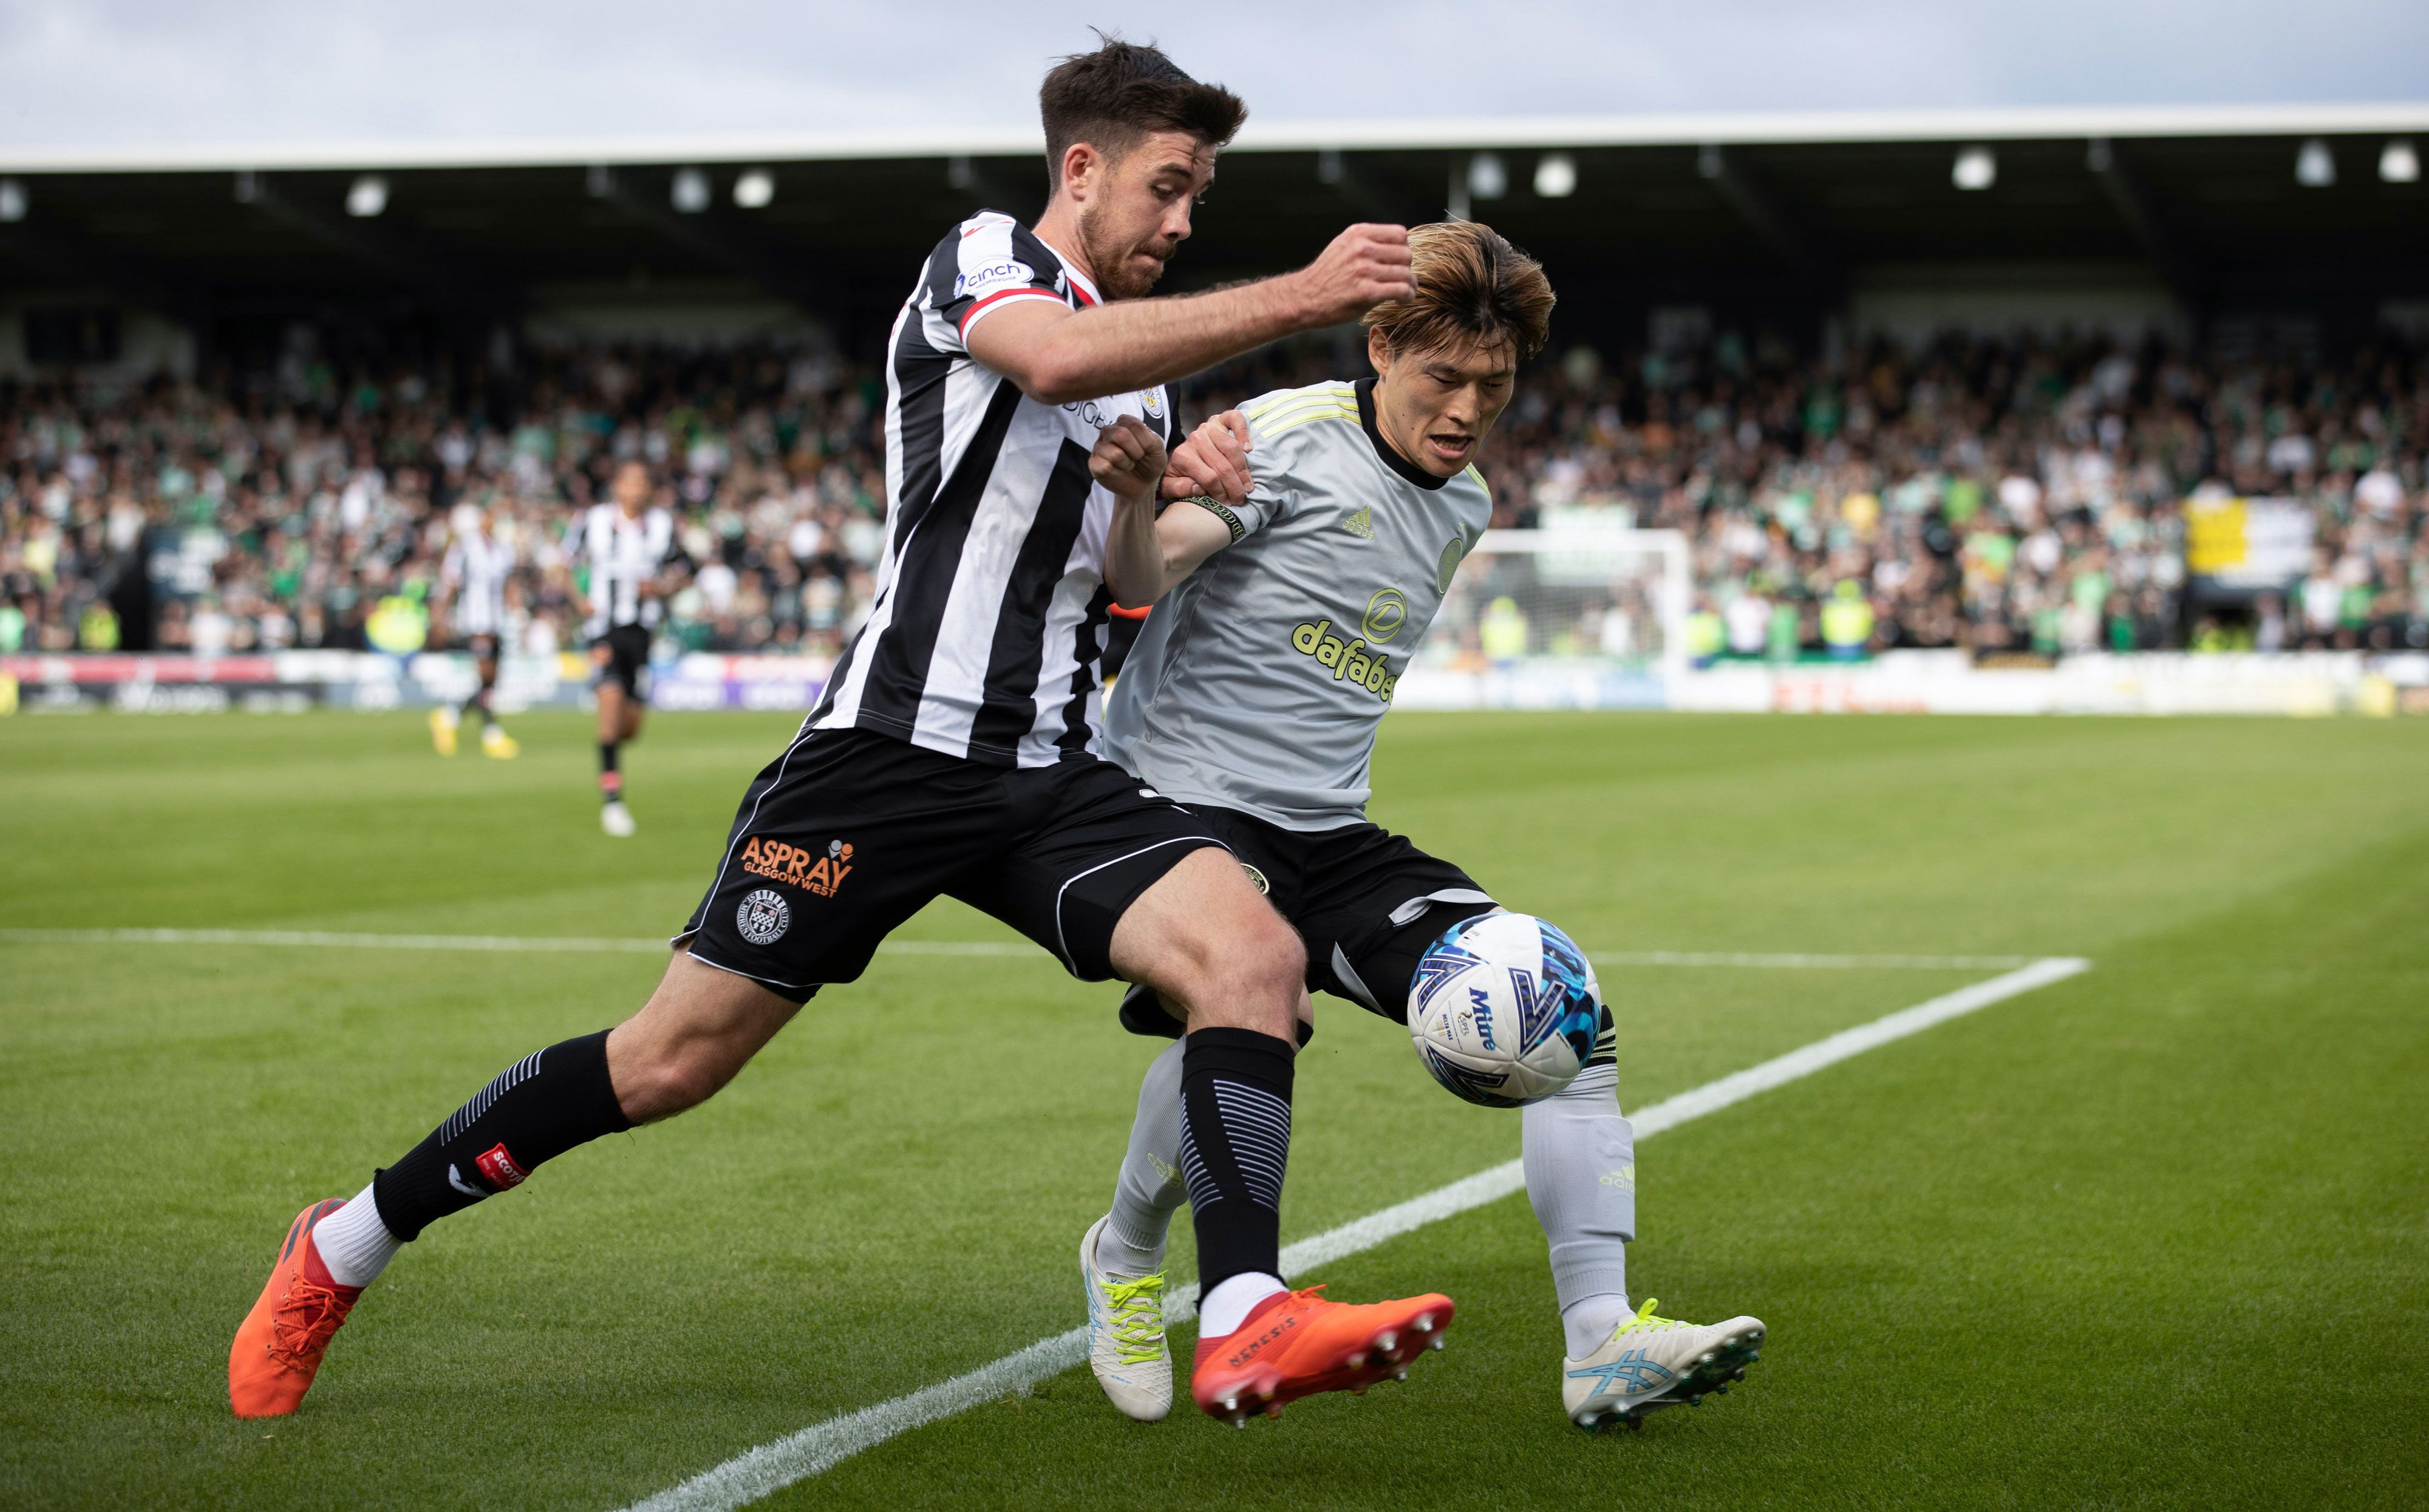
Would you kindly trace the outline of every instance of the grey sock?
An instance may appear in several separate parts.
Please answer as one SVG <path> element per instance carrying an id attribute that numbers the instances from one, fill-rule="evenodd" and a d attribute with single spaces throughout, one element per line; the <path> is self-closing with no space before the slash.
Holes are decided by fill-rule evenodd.
<path id="1" fill-rule="evenodd" d="M 1179 1168 L 1181 1124 L 1182 1042 L 1175 1041 L 1152 1061 L 1143 1079 L 1135 1119 L 1118 1179 L 1109 1222 L 1100 1234 L 1098 1250 L 1099 1263 L 1120 1274 L 1138 1275 L 1161 1270 L 1170 1222 L 1187 1194 Z"/>
<path id="2" fill-rule="evenodd" d="M 1523 1109 L 1523 1162 L 1529 1198 L 1547 1241 L 1557 1295 L 1565 1315 L 1573 1312 L 1581 1326 L 1592 1328 L 1609 1307 L 1579 1307 L 1590 1299 L 1615 1298 L 1624 1309 L 1627 1289 L 1625 1244 L 1635 1237 L 1635 1176 L 1632 1126 L 1619 1110 L 1614 1065 L 1588 1066 L 1562 1093 Z M 1599 1338 L 1580 1351 L 1572 1338 L 1572 1356 L 1578 1357 L 1600 1345 Z"/>

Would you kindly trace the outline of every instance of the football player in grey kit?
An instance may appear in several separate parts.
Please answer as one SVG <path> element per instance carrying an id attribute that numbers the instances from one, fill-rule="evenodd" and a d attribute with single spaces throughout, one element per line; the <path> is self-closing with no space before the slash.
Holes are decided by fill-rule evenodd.
<path id="1" fill-rule="evenodd" d="M 1409 234 L 1417 292 L 1365 316 L 1374 378 L 1273 392 L 1208 423 L 1175 453 L 1161 515 L 1143 500 L 1114 518 L 1104 577 L 1123 603 L 1156 605 L 1115 686 L 1107 714 L 1107 751 L 1155 790 L 1188 806 L 1217 831 L 1306 942 L 1307 982 L 1400 1023 L 1416 962 L 1443 932 L 1498 906 L 1471 878 L 1364 818 L 1377 728 L 1461 561 L 1487 527 L 1492 501 L 1474 456 L 1511 396 L 1516 364 L 1543 347 L 1555 297 L 1539 265 L 1487 227 L 1452 221 Z M 1523 1158 L 1530 1198 L 1545 1234 L 1567 1341 L 1562 1384 L 1568 1416 L 1584 1425 L 1640 1422 L 1644 1412 L 1724 1389 L 1758 1356 L 1764 1325 L 1748 1316 L 1704 1327 L 1629 1309 L 1624 1246 L 1635 1237 L 1632 1129 L 1618 1105 L 1612 1024 L 1606 1010 L 1593 1057 L 1567 1090 L 1523 1109 Z M 1181 1050 L 1178 1042 L 1148 1068 L 1112 1208 L 1081 1241 L 1094 1370 L 1111 1400 L 1134 1419 L 1160 1420 L 1172 1398 L 1161 1267 L 1168 1224 L 1194 1180 L 1181 1156 Z M 1148 988 L 1131 990 L 1121 1018 L 1134 1032 L 1178 1036 L 1182 1027 Z"/>

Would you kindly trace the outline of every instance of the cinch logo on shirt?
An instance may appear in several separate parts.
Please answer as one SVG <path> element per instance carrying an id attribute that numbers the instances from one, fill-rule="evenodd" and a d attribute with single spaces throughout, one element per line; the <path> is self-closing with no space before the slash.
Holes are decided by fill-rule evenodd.
<path id="1" fill-rule="evenodd" d="M 777 841 L 765 841 L 753 836 L 747 841 L 740 857 L 746 872 L 795 886 L 819 896 L 833 896 L 851 868 L 852 845 L 838 840 L 831 843 L 825 855 Z"/>
<path id="2" fill-rule="evenodd" d="M 1332 622 L 1329 618 L 1298 624 L 1291 636 L 1294 649 L 1312 658 L 1330 671 L 1333 679 L 1360 685 L 1388 704 L 1392 698 L 1398 679 L 1384 655 L 1369 653 L 1363 635 L 1346 641 L 1329 633 Z"/>
<path id="3" fill-rule="evenodd" d="M 1030 284 L 1035 281 L 1034 271 L 1027 265 L 1016 259 L 1004 259 L 978 269 L 963 271 L 956 277 L 953 288 L 954 297 L 958 298 L 1002 287 Z"/>

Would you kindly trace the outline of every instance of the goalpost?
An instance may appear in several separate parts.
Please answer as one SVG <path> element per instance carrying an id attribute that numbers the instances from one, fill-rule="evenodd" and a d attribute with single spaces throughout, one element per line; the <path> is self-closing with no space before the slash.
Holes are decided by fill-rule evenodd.
<path id="1" fill-rule="evenodd" d="M 1681 531 L 1564 523 L 1556 529 L 1488 530 L 1458 567 L 1426 644 L 1396 691 L 1396 704 L 1422 708 L 1619 708 L 1661 706 L 1666 682 L 1689 665 L 1683 626 L 1692 607 L 1690 545 Z"/>

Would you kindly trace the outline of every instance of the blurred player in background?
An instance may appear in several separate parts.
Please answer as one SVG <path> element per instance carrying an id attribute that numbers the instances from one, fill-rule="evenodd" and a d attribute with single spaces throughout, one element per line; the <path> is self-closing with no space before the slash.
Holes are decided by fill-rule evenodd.
<path id="1" fill-rule="evenodd" d="M 1518 363 L 1543 348 L 1555 296 L 1539 265 L 1483 224 L 1452 221 L 1410 232 L 1415 296 L 1378 305 L 1365 316 L 1374 378 L 1274 392 L 1205 424 L 1177 453 L 1165 493 L 1193 496 L 1153 517 L 1146 503 L 1115 513 L 1106 579 L 1125 603 L 1158 603 L 1115 687 L 1107 720 L 1107 751 L 1157 791 L 1184 802 L 1231 849 L 1305 941 L 1308 983 L 1401 1023 L 1419 960 L 1448 930 L 1499 906 L 1462 871 L 1365 819 L 1373 744 L 1400 676 L 1493 508 L 1474 456 L 1511 399 Z M 1613 1025 L 1606 1008 L 1594 1053 L 1568 1089 L 1522 1111 L 1528 1191 L 1547 1239 L 1568 1346 L 1562 1383 L 1568 1415 L 1588 1427 L 1724 1389 L 1756 1356 L 1764 1327 L 1750 1317 L 1703 1328 L 1629 1309 L 1624 1255 L 1635 1228 L 1632 1129 L 1617 1103 Z M 1168 1411 L 1173 1385 L 1163 1323 L 1163 1250 L 1173 1212 L 1205 1192 L 1181 1149 L 1181 1052 L 1177 1044 L 1150 1064 L 1112 1210 L 1081 1241 L 1094 1370 L 1107 1394 L 1125 1414 L 1153 1422 Z M 1120 1016 L 1132 1032 L 1178 1036 L 1181 1027 L 1148 987 L 1126 994 Z"/>
<path id="2" fill-rule="evenodd" d="M 671 511 L 652 501 L 655 485 L 646 464 L 627 460 L 614 473 L 612 502 L 592 505 L 579 519 L 568 543 L 578 565 L 587 568 L 587 589 L 577 585 L 574 605 L 584 616 L 596 684 L 602 829 L 610 836 L 626 837 L 635 833 L 636 824 L 624 803 L 620 748 L 640 735 L 647 705 L 647 680 L 653 632 L 687 563 L 676 543 Z"/>
<path id="3" fill-rule="evenodd" d="M 439 603 L 451 639 L 474 656 L 479 683 L 458 710 L 442 706 L 430 712 L 433 741 L 440 756 L 456 753 L 458 722 L 477 711 L 482 722 L 482 750 L 494 759 L 511 759 L 520 748 L 499 723 L 494 706 L 501 649 L 505 627 L 504 588 L 515 565 L 511 519 L 502 499 L 493 495 L 481 506 L 465 505 L 456 511 L 439 574 Z"/>
<path id="4" fill-rule="evenodd" d="M 1312 1392 L 1357 1389 L 1401 1369 L 1451 1322 L 1452 1302 L 1439 1293 L 1356 1307 L 1282 1284 L 1278 1246 L 1303 955 L 1297 939 L 1198 818 L 1099 755 L 1107 530 L 1115 509 L 1146 509 L 1165 479 L 1174 421 L 1163 384 L 1288 335 L 1337 325 L 1412 290 L 1404 229 L 1352 226 L 1301 271 L 1183 298 L 1147 300 L 1246 110 L 1230 91 L 1191 79 L 1156 49 L 1110 41 L 1052 70 L 1040 94 L 1054 191 L 1036 229 L 984 211 L 947 232 L 919 271 L 887 340 L 887 529 L 875 604 L 795 739 L 747 788 L 720 863 L 648 1004 L 618 1027 L 539 1049 L 509 1067 L 349 1200 L 328 1199 L 296 1214 L 270 1277 L 230 1345 L 229 1400 L 240 1417 L 294 1411 L 360 1290 L 429 1224 L 522 1183 L 538 1165 L 599 1137 L 677 1113 L 713 1095 L 825 984 L 856 980 L 884 937 L 940 895 L 969 901 L 1053 952 L 1076 978 L 1144 981 L 1183 1010 L 1181 1158 L 1199 1178 L 1194 1215 L 1204 1294 L 1194 1391 L 1205 1411 L 1236 1422 Z M 662 513 L 645 512 L 647 472 L 628 467 L 587 526 L 595 628 L 644 627 L 652 581 L 672 555 Z"/>

